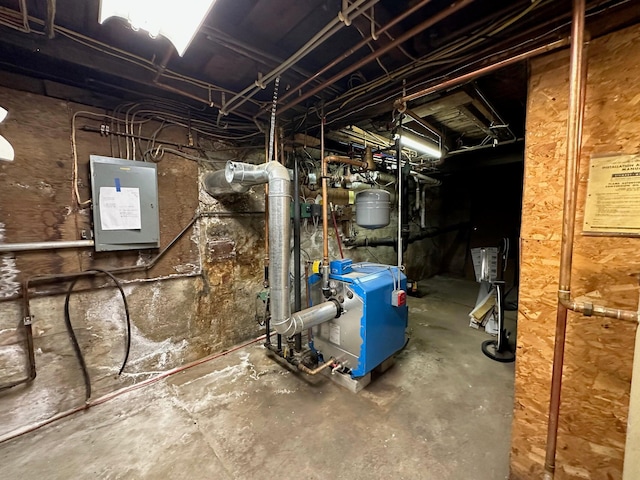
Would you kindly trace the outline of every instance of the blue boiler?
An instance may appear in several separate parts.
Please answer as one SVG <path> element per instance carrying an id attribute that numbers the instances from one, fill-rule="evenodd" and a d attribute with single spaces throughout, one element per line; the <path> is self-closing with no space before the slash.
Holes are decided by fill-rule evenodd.
<path id="1" fill-rule="evenodd" d="M 342 314 L 337 318 L 313 328 L 313 339 L 310 345 L 324 360 L 332 357 L 350 370 L 353 379 L 364 376 L 404 347 L 406 340 L 406 331 L 408 320 L 408 308 L 405 301 L 406 283 L 406 276 L 395 266 L 366 263 L 357 264 L 347 259 L 332 261 L 330 265 L 330 287 L 333 293 L 332 297 L 339 301 L 343 309 Z M 324 301 L 321 289 L 321 275 L 315 274 L 309 278 L 308 286 L 312 305 Z"/>

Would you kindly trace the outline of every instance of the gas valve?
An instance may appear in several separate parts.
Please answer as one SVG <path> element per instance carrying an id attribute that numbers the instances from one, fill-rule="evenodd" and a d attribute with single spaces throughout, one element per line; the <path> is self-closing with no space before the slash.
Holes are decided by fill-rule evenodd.
<path id="1" fill-rule="evenodd" d="M 260 326 L 264 326 L 269 315 L 269 289 L 263 289 L 257 293 L 256 297 L 255 308 L 255 320 Z"/>

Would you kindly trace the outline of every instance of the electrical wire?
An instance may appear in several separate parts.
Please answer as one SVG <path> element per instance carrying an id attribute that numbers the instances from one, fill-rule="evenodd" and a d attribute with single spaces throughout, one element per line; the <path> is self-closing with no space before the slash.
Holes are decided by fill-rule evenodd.
<path id="1" fill-rule="evenodd" d="M 254 132 L 244 135 L 225 135 L 220 133 L 220 129 L 212 126 L 211 121 L 196 115 L 192 118 L 185 119 L 185 115 L 171 111 L 178 108 L 184 111 L 183 107 L 169 103 L 146 102 L 131 102 L 120 105 L 113 110 L 112 115 L 84 110 L 73 113 L 71 121 L 71 138 L 73 161 L 73 171 L 72 182 L 73 190 L 77 203 L 81 207 L 85 207 L 91 204 L 91 199 L 83 200 L 80 195 L 78 184 L 79 178 L 79 167 L 77 139 L 77 117 L 95 118 L 103 122 L 109 120 L 117 133 L 122 136 L 121 126 L 124 127 L 126 159 L 135 160 L 141 153 L 144 161 L 145 155 L 155 148 L 160 133 L 165 129 L 171 126 L 185 128 L 204 136 L 219 140 L 240 141 L 263 135 L 259 132 Z M 140 143 L 143 126 L 153 121 L 161 122 L 160 127 L 156 128 L 148 141 L 152 147 L 143 152 Z M 192 160 L 210 163 L 225 163 L 192 156 L 179 151 L 162 146 L 160 151 L 172 153 Z M 230 128 L 237 129 L 255 128 L 244 123 L 236 124 L 232 123 Z M 118 138 L 118 148 L 120 151 L 120 142 Z M 191 108 L 186 110 L 191 113 Z"/>
<path id="2" fill-rule="evenodd" d="M 339 233 L 335 215 L 335 211 L 333 210 L 333 206 L 334 205 L 330 204 L 330 209 L 336 236 L 336 239 L 338 246 L 341 258 L 342 259 L 344 259 L 344 255 L 343 251 L 342 244 Z"/>
<path id="3" fill-rule="evenodd" d="M 119 121 L 119 118 L 107 114 L 80 110 L 82 111 L 77 111 L 72 115 L 71 124 L 71 138 L 73 161 L 73 176 L 72 180 L 74 192 L 78 205 L 83 206 L 91 204 L 91 199 L 89 199 L 82 201 L 79 193 L 78 184 L 78 159 L 76 133 L 76 120 L 78 116 L 87 116 L 105 119 L 111 119 Z"/>
<path id="4" fill-rule="evenodd" d="M 373 85 L 379 85 L 388 82 L 393 79 L 404 77 L 410 71 L 417 72 L 417 66 L 421 69 L 433 67 L 435 60 L 448 59 L 450 54 L 454 52 L 458 53 L 464 49 L 468 50 L 472 47 L 486 41 L 512 25 L 533 10 L 551 2 L 551 0 L 534 0 L 526 9 L 514 16 L 508 16 L 501 21 L 497 21 L 483 27 L 472 34 L 468 38 L 463 38 L 453 42 L 448 42 L 442 47 L 417 60 L 417 61 L 407 66 L 401 67 L 392 73 L 386 72 L 386 77 L 381 77 L 373 81 Z M 372 86 L 370 81 L 370 84 L 364 84 L 357 88 L 352 92 L 347 92 L 344 96 L 355 94 L 347 102 L 352 100 L 360 96 L 358 92 L 364 89 L 368 89 Z"/>
<path id="5" fill-rule="evenodd" d="M 391 72 L 389 76 L 385 75 L 351 90 L 325 103 L 325 108 L 342 101 L 337 107 L 327 111 L 327 115 L 331 116 L 345 108 L 347 104 L 367 93 L 375 90 L 381 86 L 390 84 L 389 79 L 396 79 L 406 76 L 410 72 L 414 74 L 434 66 L 435 59 L 440 58 L 453 51 L 458 52 L 460 45 L 450 41 L 445 46 L 409 65 Z M 511 26 L 534 9 L 549 4 L 552 0 L 536 0 L 533 4 L 528 6 L 523 12 L 483 27 L 469 38 L 458 40 L 463 45 L 472 39 L 475 43 L 468 45 L 468 49 Z M 470 61 L 462 66 L 439 77 L 431 78 L 419 83 L 415 87 L 436 81 L 460 70 L 489 58 L 541 39 L 566 26 L 567 23 L 535 38 L 522 42 L 516 46 L 508 48 L 500 52 L 492 52 L 480 59 L 472 60 L 468 54 L 465 58 Z M 327 124 L 336 122 L 361 111 L 388 101 L 398 96 L 396 91 L 383 98 L 369 102 L 360 102 L 360 107 L 354 110 L 350 110 L 341 116 L 332 118 Z M 461 58 L 450 58 L 446 63 L 460 62 Z M 623 0 L 618 3 L 625 3 L 630 0 Z"/>
<path id="6" fill-rule="evenodd" d="M 85 400 L 88 401 L 92 393 L 90 376 L 88 370 L 84 357 L 73 328 L 70 317 L 69 303 L 72 292 L 79 278 L 75 278 L 70 285 L 65 298 L 64 309 L 65 324 L 72 344 L 77 358 L 81 368 L 85 385 Z M 131 337 L 131 325 L 129 309 L 126 295 L 119 280 L 112 274 L 104 269 L 94 268 L 85 272 L 99 272 L 109 277 L 114 283 L 120 292 L 123 300 L 126 322 L 126 344 L 125 353 L 122 365 L 117 375 L 121 375 L 127 363 L 130 351 Z"/>
<path id="7" fill-rule="evenodd" d="M 160 145 L 154 149 L 149 149 L 143 153 L 143 157 L 147 158 L 148 157 L 154 162 L 159 162 L 165 154 L 163 153 L 168 153 L 176 155 L 189 160 L 198 162 L 214 164 L 225 164 L 228 162 L 225 160 L 214 160 L 203 157 L 199 157 L 188 154 L 176 149 L 164 147 L 163 145 Z"/>
<path id="8" fill-rule="evenodd" d="M 83 45 L 94 50 L 138 66 L 156 74 L 158 70 L 157 65 L 145 58 L 99 41 L 58 25 L 54 25 L 54 32 L 75 42 Z M 192 85 L 205 90 L 210 100 L 211 92 L 223 94 L 235 95 L 235 92 L 224 88 L 214 84 L 178 73 L 169 69 L 165 69 L 162 73 L 161 77 Z M 19 27 L 15 22 L 21 22 L 20 14 L 12 9 L 0 6 L 0 24 L 22 31 L 24 27 Z M 27 21 L 45 27 L 45 21 L 28 15 Z M 261 106 L 261 102 L 249 98 L 245 100 L 257 106 Z M 35 33 L 43 36 L 45 32 L 36 31 L 31 29 L 29 33 Z M 209 101 L 206 103 L 213 103 Z"/>

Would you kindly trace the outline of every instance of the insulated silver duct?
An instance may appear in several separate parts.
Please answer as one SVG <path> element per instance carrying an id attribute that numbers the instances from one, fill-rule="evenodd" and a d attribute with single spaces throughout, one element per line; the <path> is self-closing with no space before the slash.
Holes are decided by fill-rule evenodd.
<path id="1" fill-rule="evenodd" d="M 275 161 L 257 165 L 229 161 L 226 166 L 225 173 L 226 180 L 230 183 L 238 183 L 242 185 L 255 185 L 269 182 L 269 248 L 270 266 L 269 271 L 271 323 L 277 333 L 287 337 L 291 336 L 313 326 L 326 322 L 340 315 L 341 309 L 336 301 L 324 302 L 291 315 L 289 286 L 290 238 L 290 206 L 291 200 L 289 172 L 283 165 Z"/>
<path id="2" fill-rule="evenodd" d="M 226 180 L 225 171 L 223 170 L 218 170 L 218 171 L 207 173 L 204 179 L 204 188 L 208 194 L 215 198 L 222 196 L 233 194 L 240 194 L 245 193 L 250 189 L 250 185 L 242 185 L 237 183 L 231 184 Z"/>

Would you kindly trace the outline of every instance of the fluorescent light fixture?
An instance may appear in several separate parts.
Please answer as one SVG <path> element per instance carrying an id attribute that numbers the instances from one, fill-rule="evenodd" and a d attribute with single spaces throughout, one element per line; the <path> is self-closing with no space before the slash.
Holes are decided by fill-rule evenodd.
<path id="1" fill-rule="evenodd" d="M 7 161 L 13 161 L 15 156 L 14 150 L 12 146 L 4 137 L 0 135 L 0 160 Z M 8 113 L 7 110 L 0 106 L 0 124 L 5 119 Z"/>
<path id="2" fill-rule="evenodd" d="M 181 57 L 185 52 L 216 0 L 101 0 L 99 12 L 99 23 L 103 23 L 109 18 L 114 16 L 126 19 L 134 30 L 144 29 L 153 38 L 163 34 L 173 45 Z"/>
<path id="3" fill-rule="evenodd" d="M 400 136 L 399 135 L 401 145 L 434 158 L 441 158 L 442 153 L 439 147 L 426 139 L 413 136 L 403 132 Z M 398 138 L 396 133 L 394 140 Z"/>

